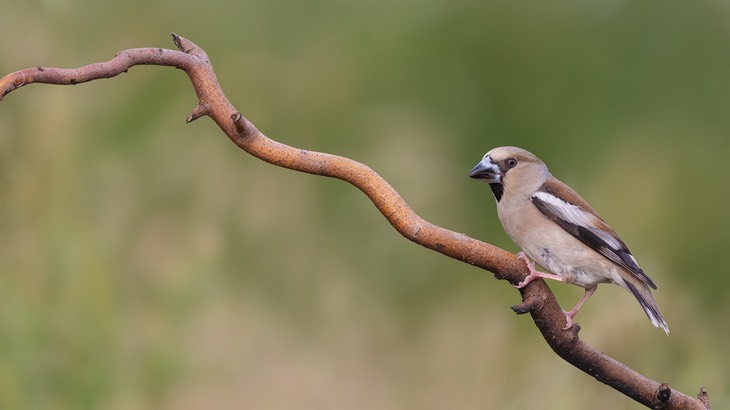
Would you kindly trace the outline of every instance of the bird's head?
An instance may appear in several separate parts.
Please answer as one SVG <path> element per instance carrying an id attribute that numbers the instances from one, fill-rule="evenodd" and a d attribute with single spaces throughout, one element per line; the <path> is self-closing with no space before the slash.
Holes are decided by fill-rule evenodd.
<path id="1" fill-rule="evenodd" d="M 550 174 L 545 164 L 537 157 L 528 151 L 517 147 L 506 146 L 492 149 L 483 156 L 482 160 L 467 174 L 471 178 L 481 180 L 489 184 L 498 202 L 500 201 L 505 191 L 509 191 L 513 194 L 523 194 L 528 196 L 535 192 L 548 178 Z"/>

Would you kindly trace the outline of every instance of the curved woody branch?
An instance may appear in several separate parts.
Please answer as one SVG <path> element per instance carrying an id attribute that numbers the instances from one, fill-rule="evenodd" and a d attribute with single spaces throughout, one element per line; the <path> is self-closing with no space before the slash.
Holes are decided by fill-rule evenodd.
<path id="1" fill-rule="evenodd" d="M 350 159 L 330 154 L 294 148 L 269 139 L 235 109 L 222 91 L 206 53 L 189 40 L 173 34 L 174 43 L 180 51 L 157 48 L 139 48 L 124 50 L 108 61 L 73 69 L 34 67 L 14 72 L 0 79 L 0 102 L 9 92 L 33 83 L 73 85 L 98 79 L 114 77 L 137 65 L 171 66 L 185 71 L 191 80 L 199 101 L 186 121 L 190 122 L 202 116 L 209 116 L 237 146 L 251 155 L 274 165 L 312 174 L 340 179 L 353 185 L 362 191 L 400 234 L 419 245 L 494 273 L 496 278 L 518 284 L 527 274 L 526 266 L 511 253 L 494 246 L 432 224 L 417 215 L 397 192 L 381 177 L 367 166 Z M 524 301 L 512 308 L 518 313 L 529 313 L 548 344 L 562 358 L 591 376 L 650 408 L 661 409 L 710 409 L 707 393 L 701 388 L 697 399 L 670 388 L 667 384 L 654 381 L 589 346 L 578 338 L 579 325 L 564 332 L 564 315 L 553 294 L 541 279 L 520 290 Z"/>

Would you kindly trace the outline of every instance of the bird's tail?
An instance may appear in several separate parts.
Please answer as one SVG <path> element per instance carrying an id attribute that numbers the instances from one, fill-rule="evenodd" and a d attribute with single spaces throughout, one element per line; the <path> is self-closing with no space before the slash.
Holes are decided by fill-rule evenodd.
<path id="1" fill-rule="evenodd" d="M 644 282 L 636 281 L 638 283 L 631 283 L 631 281 L 623 280 L 627 287 L 636 298 L 640 304 L 653 325 L 664 330 L 667 335 L 669 335 L 669 327 L 653 297 L 651 290 Z"/>

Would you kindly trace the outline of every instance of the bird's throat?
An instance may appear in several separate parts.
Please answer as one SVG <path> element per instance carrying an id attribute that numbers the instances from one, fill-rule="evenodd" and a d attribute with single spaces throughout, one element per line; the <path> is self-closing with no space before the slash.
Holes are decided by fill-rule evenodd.
<path id="1" fill-rule="evenodd" d="M 503 194 L 504 188 L 504 186 L 500 183 L 493 183 L 489 184 L 492 191 L 498 203 L 501 199 Z"/>

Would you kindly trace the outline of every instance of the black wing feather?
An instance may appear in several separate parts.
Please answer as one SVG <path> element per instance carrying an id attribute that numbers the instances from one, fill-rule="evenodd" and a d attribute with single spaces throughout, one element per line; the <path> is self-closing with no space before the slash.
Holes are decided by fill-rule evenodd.
<path id="1" fill-rule="evenodd" d="M 635 261 L 631 253 L 623 242 L 615 236 L 611 236 L 615 241 L 614 245 L 602 238 L 598 229 L 573 223 L 563 218 L 557 208 L 552 204 L 543 200 L 536 196 L 532 196 L 531 199 L 533 203 L 541 213 L 574 237 L 589 247 L 636 276 L 652 288 L 657 289 L 656 285 L 643 271 Z M 547 191 L 546 194 L 553 195 Z M 578 207 L 577 205 L 569 204 Z"/>

